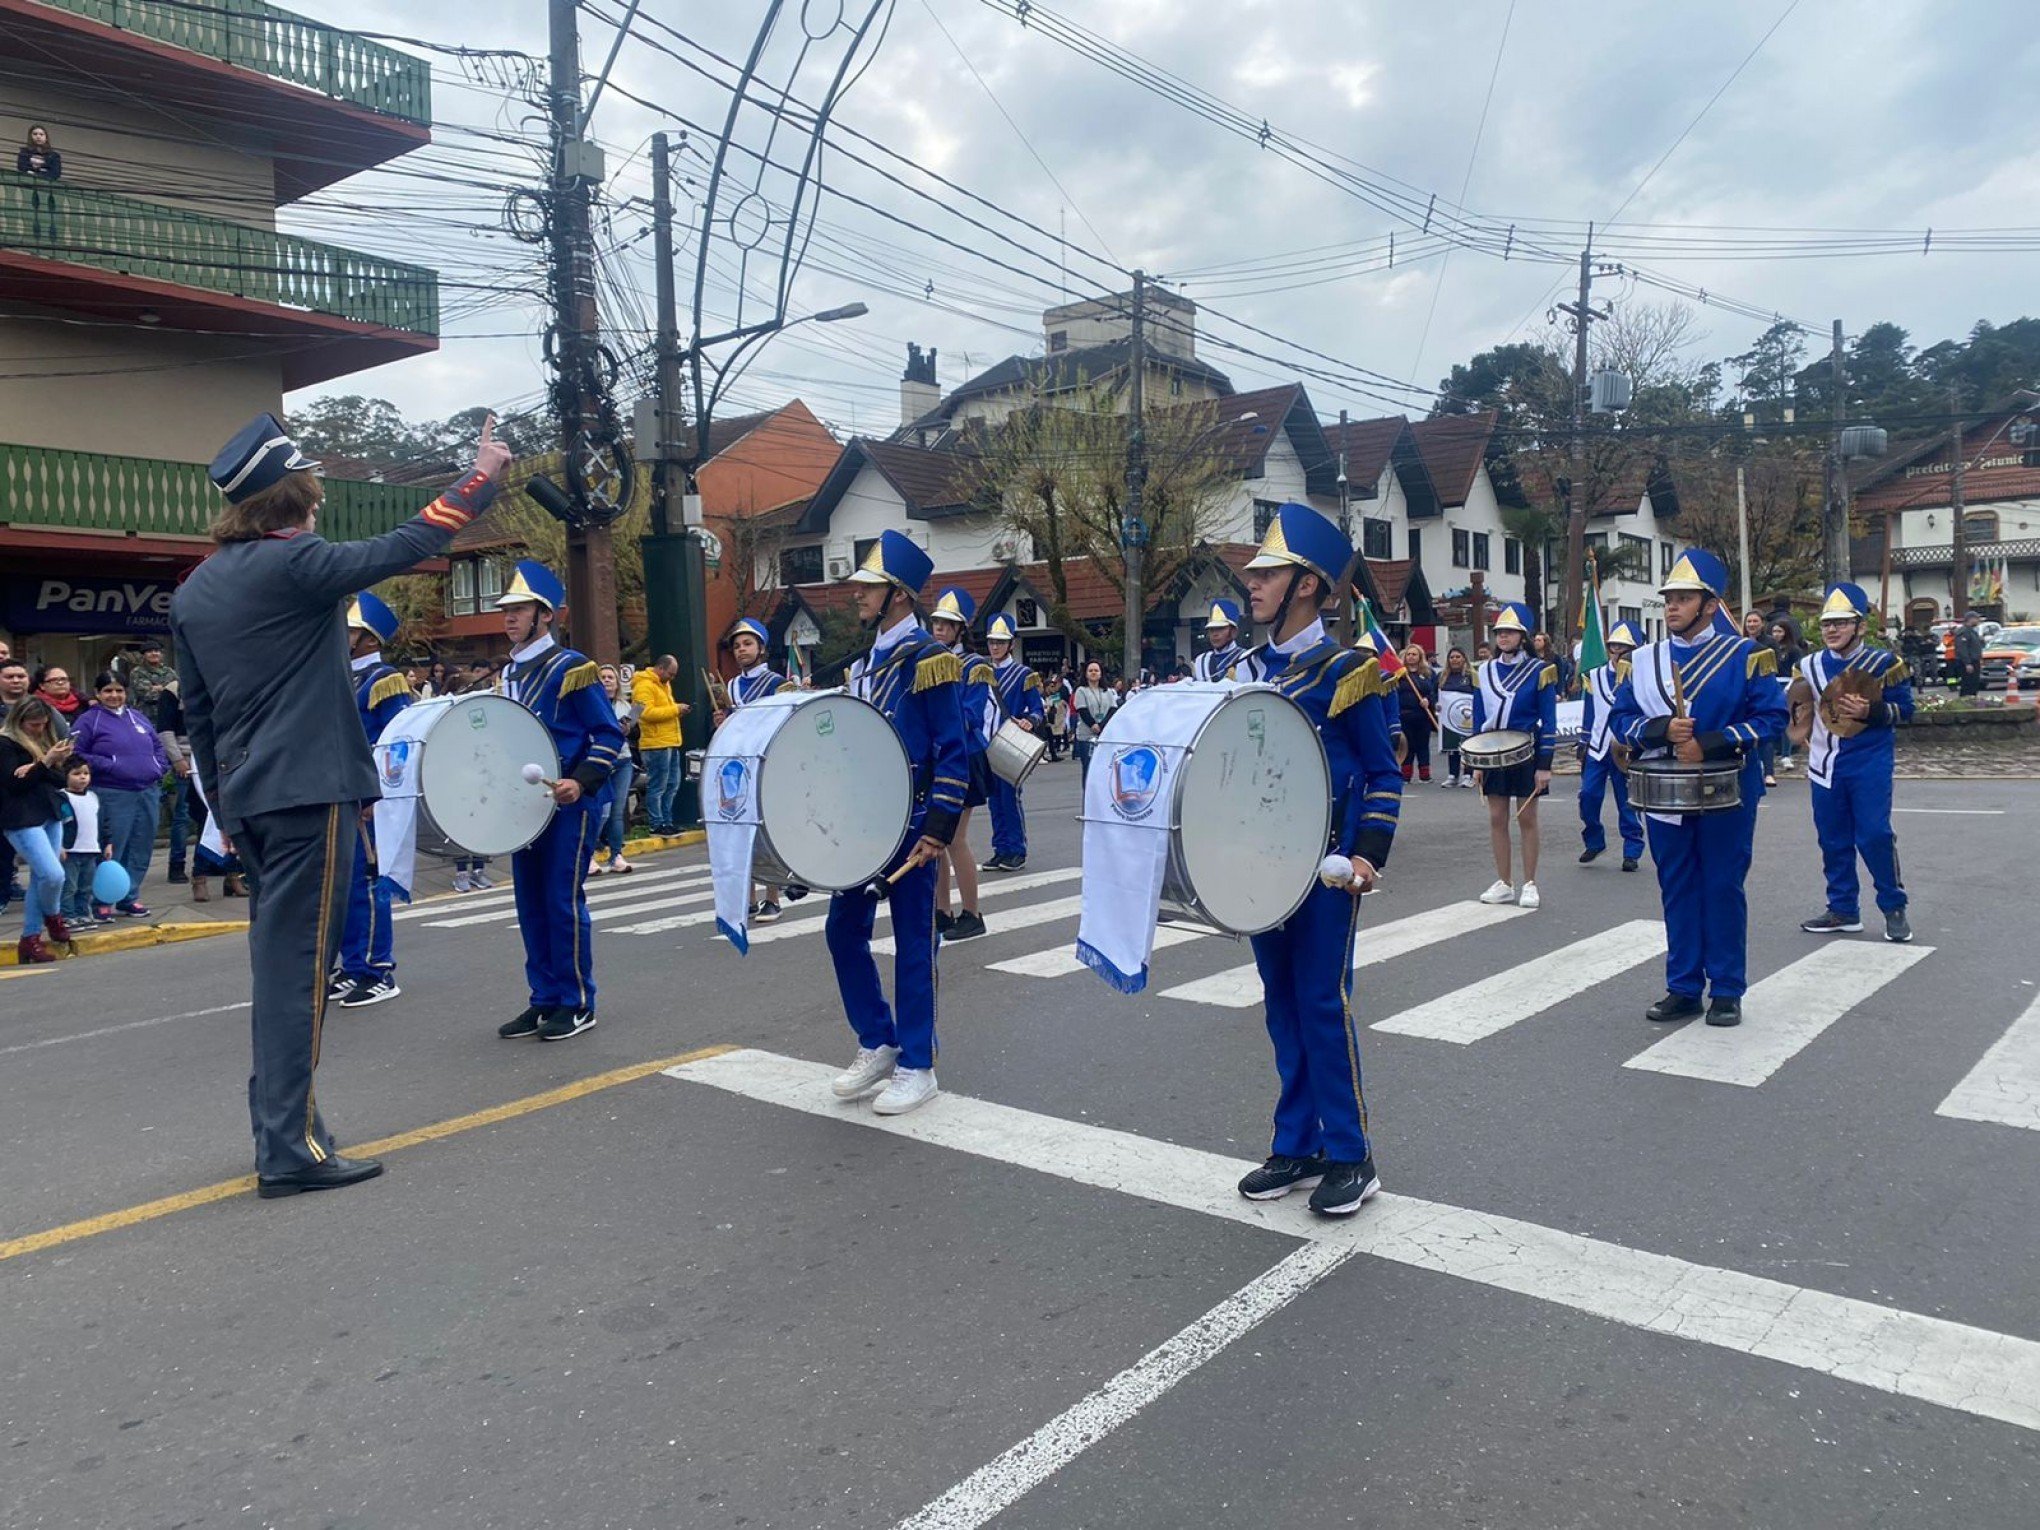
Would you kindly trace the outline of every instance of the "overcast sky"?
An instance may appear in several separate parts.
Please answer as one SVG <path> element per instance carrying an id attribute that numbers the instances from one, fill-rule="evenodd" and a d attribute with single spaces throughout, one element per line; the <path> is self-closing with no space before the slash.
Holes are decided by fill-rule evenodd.
<path id="1" fill-rule="evenodd" d="M 1364 0 L 1058 0 L 1057 12 L 1290 137 L 1309 140 L 1374 182 L 1523 232 L 1523 243 L 1574 256 L 1583 224 L 1619 215 L 1631 265 L 1813 326 L 1895 320 L 1921 345 L 2031 312 L 2035 254 L 1950 250 L 1958 231 L 2040 226 L 2040 148 L 2027 123 L 2040 46 L 2030 4 L 1752 0 L 1683 5 L 1487 0 L 1425 6 Z M 1282 337 L 1280 343 L 1212 323 L 1209 332 L 1283 356 L 1302 344 L 1354 367 L 1428 387 L 1474 351 L 1539 330 L 1571 267 L 1461 248 L 1444 259 L 1417 229 L 1054 43 L 979 0 L 898 0 L 883 40 L 837 118 L 1071 243 L 1172 279 L 1180 292 Z M 826 179 L 879 211 L 825 197 L 795 307 L 868 301 L 868 319 L 775 338 L 742 383 L 735 403 L 756 408 L 800 395 L 841 433 L 884 431 L 897 422 L 897 382 L 907 340 L 939 347 L 944 389 L 1006 354 L 1041 350 L 1038 309 L 1057 300 L 1057 241 L 1004 224 L 1031 251 L 1017 252 L 836 156 Z M 416 416 L 532 400 L 541 384 L 539 304 L 519 297 L 470 312 L 477 293 L 448 289 L 451 319 L 441 353 L 342 380 L 319 391 L 380 393 Z M 306 9 L 343 25 L 545 53 L 543 4 L 497 8 L 485 38 L 438 6 L 333 0 Z M 1839 258 L 1701 258 L 1711 225 L 1753 231 L 1936 230 L 1937 249 Z M 344 219 L 325 212 L 305 223 L 321 236 L 443 265 L 459 279 L 489 286 L 530 252 L 493 233 L 422 248 L 383 225 L 350 241 Z M 611 150 L 612 231 L 625 240 L 644 228 L 644 141 L 659 115 L 611 93 L 592 129 Z M 616 84 L 696 124 L 720 123 L 729 96 L 634 39 L 617 62 Z M 743 51 L 766 9 L 763 0 L 644 0 L 644 14 L 729 53 Z M 435 112 L 449 123 L 516 128 L 528 109 L 435 56 Z M 1423 395 L 1306 379 L 1321 414 L 1423 411 Z M 1712 309 L 1701 319 L 1708 356 L 1747 349 L 1762 321 Z M 1296 375 L 1285 366 L 1214 349 L 1205 354 L 1243 389 Z M 735 254 L 722 234 L 712 246 L 711 324 L 731 314 Z M 648 240 L 612 263 L 649 309 Z M 1596 300 L 1661 302 L 1664 293 L 1630 276 L 1599 283 Z M 1025 269 L 1024 277 L 890 223 L 890 213 Z M 614 31 L 591 14 L 583 32 L 588 71 L 598 70 Z M 1072 294 L 1096 291 L 1106 273 L 1072 255 Z M 457 201 L 478 222 L 495 222 L 490 192 Z M 1310 249 L 1286 268 L 1214 271 Z M 695 238 L 689 231 L 680 291 L 689 302 Z M 1396 268 L 1377 269 L 1380 245 L 1395 233 Z M 681 158 L 699 196 L 704 160 Z M 833 14 L 839 0 L 808 0 L 808 14 Z M 442 130 L 435 156 L 463 141 Z"/>

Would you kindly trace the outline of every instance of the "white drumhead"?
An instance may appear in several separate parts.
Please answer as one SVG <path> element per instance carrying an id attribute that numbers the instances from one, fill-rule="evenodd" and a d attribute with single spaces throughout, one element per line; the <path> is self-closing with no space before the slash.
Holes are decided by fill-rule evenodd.
<path id="1" fill-rule="evenodd" d="M 1178 797 L 1180 854 L 1185 873 L 1202 906 L 1227 930 L 1252 934 L 1276 926 L 1300 905 L 1326 853 L 1330 829 L 1331 793 L 1328 764 L 1315 728 L 1299 706 L 1274 691 L 1256 688 L 1234 692 L 1211 711 L 1181 768 Z"/>
<path id="2" fill-rule="evenodd" d="M 1441 726 L 1463 735 L 1471 735 L 1474 731 L 1475 703 L 1471 692 L 1442 692 L 1437 698 L 1436 715 Z"/>
<path id="3" fill-rule="evenodd" d="M 912 778 L 904 746 L 890 721 L 875 706 L 842 692 L 804 695 L 764 746 L 758 793 L 759 814 L 773 851 L 801 882 L 824 891 L 860 887 L 880 873 L 901 844 L 912 810 Z"/>
<path id="4" fill-rule="evenodd" d="M 457 846 L 477 856 L 504 855 L 526 847 L 543 831 L 554 810 L 547 787 L 526 782 L 521 773 L 526 762 L 539 763 L 547 780 L 559 776 L 559 755 L 548 730 L 529 709 L 505 695 L 482 692 L 432 699 L 405 709 L 382 740 L 388 745 L 399 723 L 410 722 L 406 731 L 423 742 L 418 791 L 434 824 Z"/>

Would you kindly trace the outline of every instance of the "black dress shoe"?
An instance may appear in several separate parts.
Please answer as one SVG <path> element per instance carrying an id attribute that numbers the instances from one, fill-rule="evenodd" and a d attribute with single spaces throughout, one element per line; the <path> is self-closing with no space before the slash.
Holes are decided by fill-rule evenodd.
<path id="1" fill-rule="evenodd" d="M 1578 864 L 1589 864 L 1602 854 L 1604 850 L 1591 848 L 1583 850 L 1578 859 Z"/>
<path id="2" fill-rule="evenodd" d="M 351 1159 L 335 1154 L 323 1162 L 292 1173 L 258 1178 L 258 1194 L 260 1198 L 280 1198 L 307 1192 L 340 1188 L 379 1176 L 385 1171 L 382 1162 L 374 1159 Z"/>
<path id="3" fill-rule="evenodd" d="M 499 1027 L 498 1034 L 501 1039 L 526 1039 L 537 1035 L 544 1020 L 546 1011 L 534 1005 Z"/>
<path id="4" fill-rule="evenodd" d="M 1620 868 L 1622 872 L 1629 873 L 1637 872 L 1639 865 L 1638 859 L 1634 857 L 1624 857 Z"/>
<path id="5" fill-rule="evenodd" d="M 1722 1027 L 1734 1027 L 1742 1023 L 1742 1012 L 1739 998 L 1714 997 L 1711 1001 L 1706 1011 L 1705 1022 L 1708 1026 Z"/>
<path id="6" fill-rule="evenodd" d="M 1646 1019 L 1655 1022 L 1671 1022 L 1688 1020 L 1700 1016 L 1705 1008 L 1699 996 L 1688 996 L 1669 992 L 1646 1011 Z"/>

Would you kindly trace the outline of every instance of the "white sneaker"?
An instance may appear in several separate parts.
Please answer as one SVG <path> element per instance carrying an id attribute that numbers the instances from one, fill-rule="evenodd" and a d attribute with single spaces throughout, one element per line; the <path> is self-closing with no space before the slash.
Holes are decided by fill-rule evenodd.
<path id="1" fill-rule="evenodd" d="M 937 1079 L 932 1069 L 897 1068 L 885 1089 L 872 1104 L 874 1113 L 887 1116 L 904 1114 L 917 1108 L 939 1093 Z"/>
<path id="2" fill-rule="evenodd" d="M 831 1081 L 831 1090 L 838 1098 L 849 1100 L 861 1098 L 877 1090 L 895 1071 L 899 1049 L 891 1045 L 875 1049 L 860 1047 L 847 1069 Z"/>
<path id="3" fill-rule="evenodd" d="M 1516 900 L 1518 907 L 1535 910 L 1540 907 L 1541 899 L 1534 881 L 1526 881 Z"/>
<path id="4" fill-rule="evenodd" d="M 453 891 L 457 893 L 465 893 L 471 890 L 472 885 L 470 875 L 466 870 L 457 870 L 454 876 L 453 883 Z"/>
<path id="5" fill-rule="evenodd" d="M 1477 899 L 1480 903 L 1489 905 L 1508 904 L 1516 901 L 1515 889 L 1511 883 L 1505 880 L 1497 880 Z"/>
<path id="6" fill-rule="evenodd" d="M 493 889 L 495 885 L 493 881 L 484 870 L 478 868 L 470 873 L 471 890 L 478 891 L 484 891 Z"/>
<path id="7" fill-rule="evenodd" d="M 606 869 L 606 864 L 598 857 L 591 860 L 587 870 L 587 875 L 591 877 L 603 874 Z"/>
<path id="8" fill-rule="evenodd" d="M 607 869 L 610 873 L 621 874 L 627 874 L 635 870 L 634 864 L 626 861 L 620 853 L 612 856 L 611 860 L 607 863 Z"/>

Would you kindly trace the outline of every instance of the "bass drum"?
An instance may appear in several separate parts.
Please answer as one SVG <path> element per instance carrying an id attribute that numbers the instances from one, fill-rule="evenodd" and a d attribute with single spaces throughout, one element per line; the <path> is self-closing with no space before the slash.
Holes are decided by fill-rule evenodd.
<path id="1" fill-rule="evenodd" d="M 409 706 L 392 719 L 373 750 L 384 799 L 417 799 L 417 849 L 443 857 L 486 857 L 512 854 L 534 842 L 556 810 L 548 789 L 523 780 L 523 766 L 536 762 L 550 781 L 561 773 L 558 753 L 547 727 L 527 708 L 511 698 L 491 691 L 432 698 Z"/>
<path id="2" fill-rule="evenodd" d="M 914 783 L 905 748 L 891 722 L 875 706 L 842 690 L 782 693 L 737 708 L 717 730 L 704 757 L 702 779 L 703 812 L 711 827 L 711 858 L 723 839 L 716 826 L 756 825 L 750 873 L 755 881 L 833 891 L 864 887 L 885 870 L 902 846 L 913 813 Z"/>
<path id="3" fill-rule="evenodd" d="M 1106 772 L 1108 816 L 1086 816 L 1086 861 L 1090 863 L 1093 826 L 1148 822 L 1171 837 L 1162 897 L 1163 910 L 1236 936 L 1262 933 L 1287 921 L 1309 894 L 1330 841 L 1332 806 L 1329 766 L 1317 731 L 1302 708 L 1270 686 L 1186 682 L 1134 692 L 1113 716 L 1095 746 L 1091 773 Z"/>

